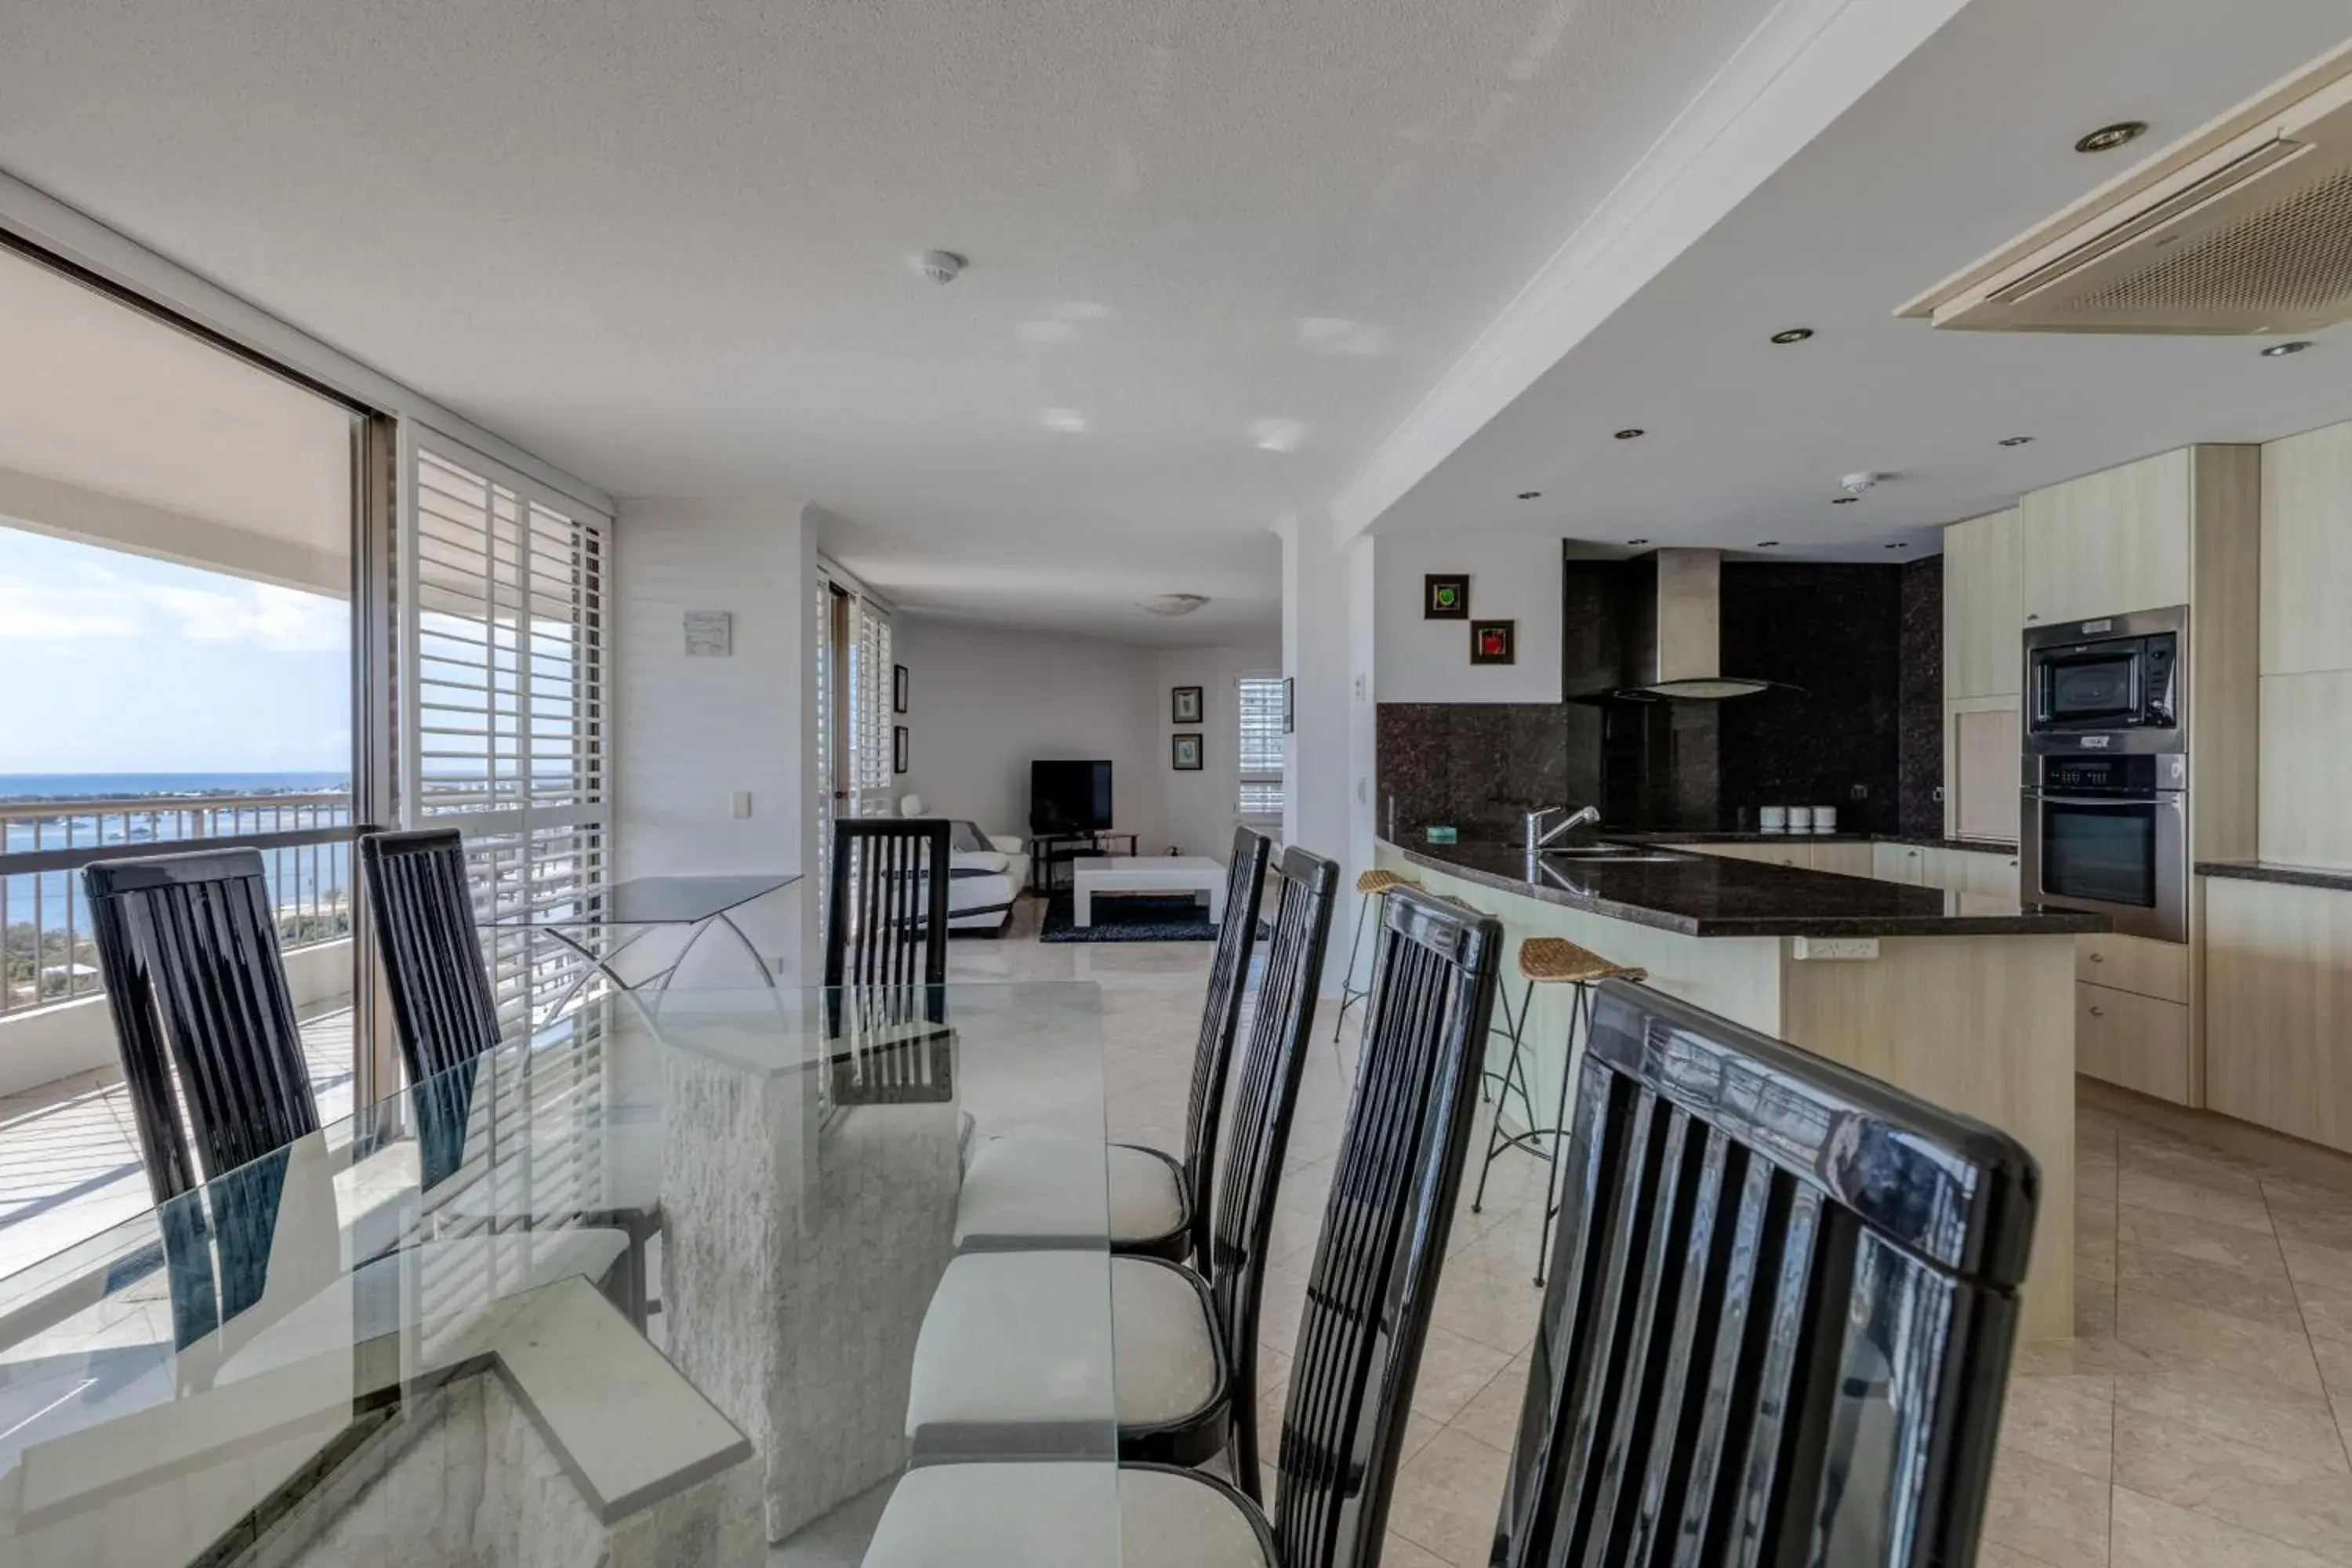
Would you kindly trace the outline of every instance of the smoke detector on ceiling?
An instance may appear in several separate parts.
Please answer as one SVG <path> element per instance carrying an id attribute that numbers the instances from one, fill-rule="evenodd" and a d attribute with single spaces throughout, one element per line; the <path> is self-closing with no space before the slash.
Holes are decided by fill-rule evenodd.
<path id="1" fill-rule="evenodd" d="M 1840 487 L 1849 498 L 1858 499 L 1874 488 L 1885 476 L 1877 472 L 1865 470 L 1847 474 L 1841 479 Z"/>
<path id="2" fill-rule="evenodd" d="M 2307 332 L 2352 317 L 2352 42 L 2347 43 L 2136 166 L 1902 307 L 1898 315 L 1927 318 L 1945 329 L 2161 334 Z"/>
<path id="3" fill-rule="evenodd" d="M 935 284 L 945 285 L 953 281 L 969 264 L 966 258 L 957 253 L 943 249 L 933 249 L 924 252 L 916 262 L 917 271 Z"/>
<path id="4" fill-rule="evenodd" d="M 1158 595 L 1138 603 L 1139 607 L 1152 614 L 1167 616 L 1180 616 L 1193 613 L 1210 603 L 1209 596 L 1197 594 L 1177 593 Z"/>

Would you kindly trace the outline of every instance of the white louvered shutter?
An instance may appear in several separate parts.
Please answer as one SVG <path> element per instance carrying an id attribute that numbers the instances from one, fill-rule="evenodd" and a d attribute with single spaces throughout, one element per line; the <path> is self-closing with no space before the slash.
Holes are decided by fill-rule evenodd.
<path id="1" fill-rule="evenodd" d="M 1283 814 L 1285 795 L 1283 679 L 1276 675 L 1244 675 L 1237 680 L 1238 815 L 1245 820 L 1277 819 Z"/>

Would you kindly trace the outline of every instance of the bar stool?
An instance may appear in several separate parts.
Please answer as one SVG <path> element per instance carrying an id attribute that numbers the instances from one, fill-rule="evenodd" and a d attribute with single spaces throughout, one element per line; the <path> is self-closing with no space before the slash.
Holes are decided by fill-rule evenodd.
<path id="1" fill-rule="evenodd" d="M 1391 888 L 1418 886 L 1412 879 L 1388 870 L 1375 868 L 1360 873 L 1354 886 L 1360 897 L 1359 913 L 1350 944 L 1349 961 L 1343 977 L 1342 999 L 1335 1023 L 1333 1040 L 1336 1048 L 1342 1031 L 1349 1008 L 1368 1002 L 1370 995 L 1370 981 L 1362 989 L 1356 986 L 1353 976 L 1358 964 L 1362 935 L 1373 899 L 1384 896 Z"/>
<path id="2" fill-rule="evenodd" d="M 1547 1201 L 1534 1283 L 1543 1285 L 1553 1219 L 1559 1213 L 1558 1169 L 1560 1142 L 1568 1136 L 1568 1105 L 1576 1047 L 1591 1027 L 1593 984 L 1613 976 L 1639 983 L 1646 979 L 1645 970 L 1615 963 L 1560 937 L 1529 937 L 1519 945 L 1517 973 L 1528 983 L 1506 1032 L 1511 1043 L 1472 1209 L 1480 1213 L 1490 1165 L 1504 1152 L 1517 1148 L 1535 1155 L 1545 1163 Z M 1538 985 L 1566 984 L 1575 988 L 1558 1100 L 1551 1124 L 1539 1126 L 1531 1096 L 1525 1049 L 1525 1030 Z M 1515 1092 L 1526 1111 L 1526 1131 L 1507 1134 L 1501 1122 Z"/>

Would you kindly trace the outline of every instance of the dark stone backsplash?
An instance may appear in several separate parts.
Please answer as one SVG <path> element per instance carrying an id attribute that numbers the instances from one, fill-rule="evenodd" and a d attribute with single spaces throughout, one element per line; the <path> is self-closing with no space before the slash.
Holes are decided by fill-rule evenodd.
<path id="1" fill-rule="evenodd" d="M 1942 835 L 1943 807 L 1938 796 L 1943 775 L 1942 621 L 1942 557 L 1937 555 L 1907 563 L 1901 570 L 1900 685 L 1898 753 L 1898 831 L 1906 835 Z"/>
<path id="2" fill-rule="evenodd" d="M 1566 704 L 1380 703 L 1377 711 L 1377 771 L 1381 793 L 1375 819 L 1381 833 L 1390 830 L 1391 799 L 1397 831 L 1411 837 L 1431 823 L 1454 825 L 1467 837 L 1516 837 L 1525 811 L 1580 799 L 1570 781 L 1567 708 Z"/>
<path id="3" fill-rule="evenodd" d="M 1655 702 L 1612 699 L 1561 704 L 1379 704 L 1376 822 L 1412 843 L 1430 823 L 1454 825 L 1465 841 L 1517 837 L 1521 814 L 1538 805 L 1599 804 L 1610 827 L 1707 830 L 1753 827 L 1762 805 L 1834 805 L 1844 834 L 1940 834 L 1941 654 L 1940 560 L 1901 566 L 1727 561 L 1722 567 L 1721 667 L 1725 674 L 1782 683 L 1764 693 L 1717 702 Z"/>

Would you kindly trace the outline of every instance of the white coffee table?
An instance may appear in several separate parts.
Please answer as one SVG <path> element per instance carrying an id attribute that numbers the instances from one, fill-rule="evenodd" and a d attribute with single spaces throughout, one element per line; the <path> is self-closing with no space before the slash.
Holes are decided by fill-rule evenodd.
<path id="1" fill-rule="evenodd" d="M 1184 893 L 1207 894 L 1211 924 L 1222 923 L 1227 869 L 1222 863 L 1205 857 L 1083 857 L 1073 859 L 1074 924 L 1080 929 L 1092 925 L 1092 898 L 1098 893 Z"/>

